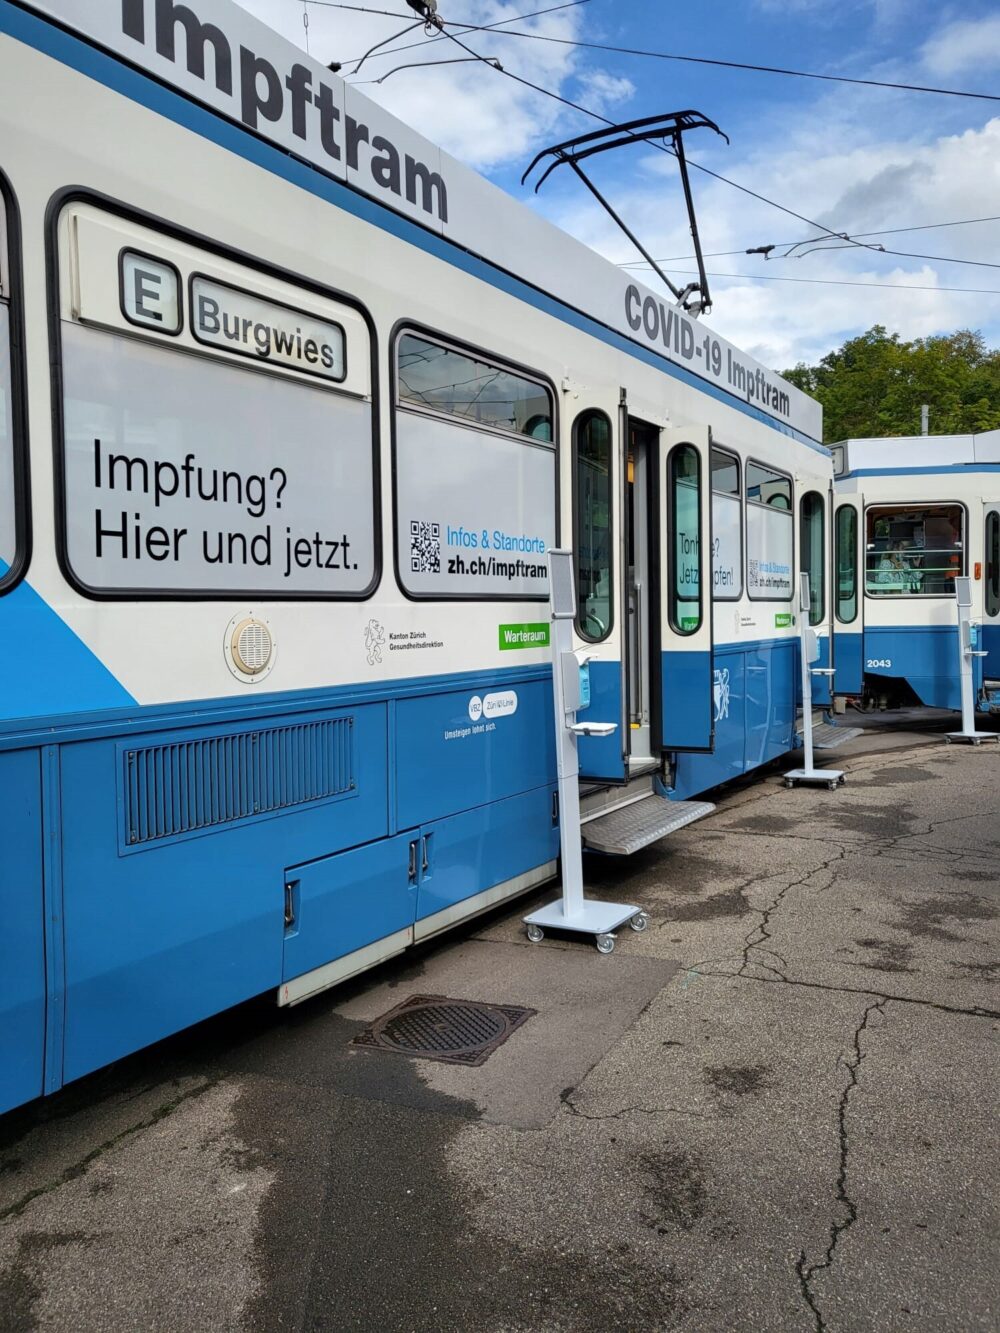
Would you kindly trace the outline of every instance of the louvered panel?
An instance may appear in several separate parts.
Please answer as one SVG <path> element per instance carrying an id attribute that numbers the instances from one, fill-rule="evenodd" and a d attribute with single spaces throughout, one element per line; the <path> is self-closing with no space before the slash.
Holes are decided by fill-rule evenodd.
<path id="1" fill-rule="evenodd" d="M 129 750 L 124 753 L 125 844 L 131 847 L 200 831 L 342 795 L 354 789 L 353 717 L 343 717 L 263 729 L 216 735 Z"/>

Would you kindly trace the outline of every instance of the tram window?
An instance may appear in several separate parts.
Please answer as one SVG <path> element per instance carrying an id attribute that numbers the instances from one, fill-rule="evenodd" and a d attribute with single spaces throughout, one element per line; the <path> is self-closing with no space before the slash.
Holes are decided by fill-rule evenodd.
<path id="1" fill-rule="evenodd" d="M 836 511 L 835 563 L 836 567 L 836 615 L 839 622 L 847 624 L 856 620 L 858 607 L 857 570 L 857 512 L 852 505 L 843 505 Z"/>
<path id="2" fill-rule="evenodd" d="M 986 569 L 985 606 L 986 614 L 993 616 L 1000 615 L 1000 512 L 994 509 L 988 512 L 986 522 Z"/>
<path id="3" fill-rule="evenodd" d="M 800 569 L 808 575 L 810 604 L 809 609 L 809 623 L 814 626 L 822 623 L 824 618 L 825 596 L 825 529 L 823 496 L 816 492 L 807 492 L 800 501 Z"/>
<path id="4" fill-rule="evenodd" d="M 501 364 L 454 349 L 414 333 L 403 332 L 396 345 L 397 401 L 393 432 L 397 577 L 404 592 L 413 598 L 487 600 L 546 600 L 548 584 L 545 550 L 557 544 L 556 451 L 553 443 L 554 393 L 541 379 L 533 380 Z"/>
<path id="5" fill-rule="evenodd" d="M 964 508 L 958 504 L 886 505 L 868 507 L 866 518 L 865 590 L 868 596 L 954 596 L 954 579 L 965 571 Z"/>
<path id="6" fill-rule="evenodd" d="M 64 560 L 77 587 L 88 596 L 186 598 L 270 597 L 356 599 L 368 597 L 378 578 L 376 478 L 367 329 L 358 310 L 184 241 L 89 204 L 66 205 L 75 225 L 59 229 L 63 264 L 80 279 L 71 295 L 60 289 L 61 468 L 64 511 L 60 534 Z M 159 321 L 143 322 L 154 306 L 128 307 L 134 275 L 120 256 L 142 254 L 147 273 L 163 276 L 160 305 L 174 336 L 163 339 Z M 199 300 L 180 303 L 183 282 Z M 350 367 L 349 393 L 335 386 Z"/>
<path id="7" fill-rule="evenodd" d="M 14 448 L 10 330 L 9 310 L 6 302 L 0 299 L 0 586 L 4 582 L 16 556 L 16 510 L 14 492 Z"/>
<path id="8" fill-rule="evenodd" d="M 758 463 L 748 461 L 745 468 L 746 506 L 747 592 L 752 600 L 771 601 L 790 601 L 792 596 L 793 544 L 794 522 L 792 507 L 792 482 L 790 477 Z"/>
<path id="9" fill-rule="evenodd" d="M 400 404 L 456 416 L 474 424 L 548 442 L 552 440 L 552 398 L 544 385 L 486 361 L 415 334 L 406 333 L 399 340 L 397 359 L 397 384 Z"/>
<path id="10" fill-rule="evenodd" d="M 611 546 L 612 530 L 612 490 L 611 486 L 612 442 L 611 422 L 602 412 L 590 411 L 578 418 L 575 428 L 574 516 L 575 524 L 574 542 L 577 594 L 577 631 L 585 640 L 598 641 L 606 638 L 611 629 L 613 608 Z"/>
<path id="11" fill-rule="evenodd" d="M 751 502 L 770 506 L 778 510 L 792 511 L 792 483 L 789 477 L 753 462 L 748 462 L 746 468 L 747 499 Z"/>
<path id="12" fill-rule="evenodd" d="M 671 451 L 668 462 L 669 506 L 669 522 L 673 537 L 670 548 L 674 553 L 669 581 L 669 612 L 672 629 L 681 634 L 692 634 L 698 630 L 702 622 L 701 581 L 701 479 L 698 453 L 691 445 L 678 445 Z"/>
<path id="13" fill-rule="evenodd" d="M 15 417 L 13 400 L 14 380 L 12 365 L 11 290 L 6 212 L 3 193 L 0 188 L 0 590 L 10 586 L 17 577 L 13 567 L 18 563 L 18 516 L 19 508 L 16 491 L 16 459 L 18 443 L 15 437 Z"/>
<path id="14" fill-rule="evenodd" d="M 712 559 L 713 595 L 716 600 L 738 600 L 743 590 L 741 481 L 739 460 L 736 456 L 713 446 L 711 453 L 712 489 Z"/>

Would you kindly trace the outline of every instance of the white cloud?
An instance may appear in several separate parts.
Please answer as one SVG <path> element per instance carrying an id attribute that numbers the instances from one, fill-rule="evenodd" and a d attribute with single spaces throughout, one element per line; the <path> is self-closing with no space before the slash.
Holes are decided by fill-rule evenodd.
<path id="1" fill-rule="evenodd" d="M 424 34 L 421 25 L 370 56 L 355 77 L 355 63 L 372 45 L 409 27 L 407 20 L 330 9 L 309 4 L 309 50 L 317 60 L 345 62 L 341 76 L 453 155 L 482 170 L 527 161 L 535 149 L 567 128 L 588 127 L 593 123 L 550 98 L 482 64 L 470 63 L 402 70 L 377 83 L 395 67 L 405 64 L 465 58 L 466 53 L 454 42 Z M 586 64 L 574 47 L 507 36 L 501 30 L 470 32 L 453 29 L 462 42 L 484 57 L 497 58 L 510 73 L 575 101 L 597 101 L 597 111 L 629 98 L 635 90 L 631 82 Z M 306 45 L 301 6 L 290 0 L 239 0 L 243 7 L 299 45 Z M 449 0 L 449 18 L 472 24 L 489 25 L 519 17 L 525 6 L 504 0 Z M 518 30 L 567 40 L 582 35 L 581 9 L 567 9 L 517 22 Z"/>
<path id="2" fill-rule="evenodd" d="M 1000 63 L 1000 13 L 979 19 L 961 20 L 944 27 L 926 42 L 921 51 L 923 63 L 930 72 L 939 76 L 951 76 L 967 70 L 982 69 L 996 69 Z"/>
<path id="3" fill-rule="evenodd" d="M 589 70 L 580 75 L 577 82 L 578 92 L 574 99 L 580 102 L 594 111 L 602 114 L 631 99 L 636 93 L 635 85 L 627 78 L 615 76 L 600 70 Z"/>

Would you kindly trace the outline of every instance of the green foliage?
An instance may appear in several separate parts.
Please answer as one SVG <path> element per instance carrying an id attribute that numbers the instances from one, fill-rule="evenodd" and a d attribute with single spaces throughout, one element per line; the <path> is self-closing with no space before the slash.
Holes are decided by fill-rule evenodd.
<path id="1" fill-rule="evenodd" d="M 981 334 L 970 330 L 905 342 L 878 324 L 860 336 L 849 340 L 812 367 L 802 363 L 782 373 L 787 380 L 820 401 L 824 410 L 824 438 L 828 443 L 848 438 L 916 435 L 920 432 L 921 404 L 929 404 L 931 434 L 971 433 L 1000 428 L 1000 349 L 988 349 Z"/>

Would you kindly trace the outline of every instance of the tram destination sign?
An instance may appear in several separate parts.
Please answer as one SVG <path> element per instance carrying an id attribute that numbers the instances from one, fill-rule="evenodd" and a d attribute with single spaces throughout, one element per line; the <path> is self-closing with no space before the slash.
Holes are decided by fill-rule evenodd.
<path id="1" fill-rule="evenodd" d="M 823 418 L 819 404 L 657 294 L 633 281 L 623 282 L 622 271 L 448 155 L 230 0 L 26 0 L 28 5 L 237 124 L 504 270 L 782 425 L 820 440 Z"/>

